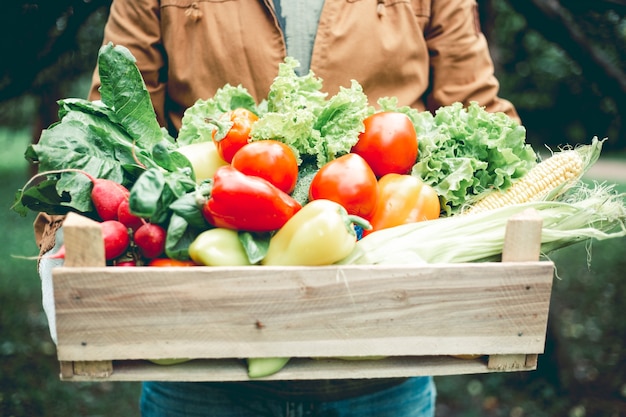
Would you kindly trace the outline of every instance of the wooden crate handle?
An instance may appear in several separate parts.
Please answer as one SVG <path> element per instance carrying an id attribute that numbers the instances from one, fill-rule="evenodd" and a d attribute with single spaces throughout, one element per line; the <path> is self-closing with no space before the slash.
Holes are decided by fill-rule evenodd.
<path id="1" fill-rule="evenodd" d="M 105 252 L 101 226 L 99 222 L 95 221 L 76 213 L 70 212 L 66 217 L 63 224 L 64 242 L 66 253 L 64 261 L 64 266 L 71 267 L 106 267 Z"/>
<path id="2" fill-rule="evenodd" d="M 502 262 L 518 262 L 535 261 L 539 260 L 541 249 L 541 238 L 543 221 L 538 212 L 534 209 L 528 209 L 510 218 L 507 223 L 505 234 L 502 256 Z M 538 358 L 538 354 L 509 354 L 507 355 L 490 355 L 488 361 L 488 368 L 496 370 L 511 370 L 529 368 L 535 368 L 537 363 Z"/>
<path id="3" fill-rule="evenodd" d="M 99 222 L 90 219 L 82 215 L 70 211 L 63 222 L 64 243 L 66 250 L 64 261 L 64 266 L 71 267 L 106 267 L 105 253 L 101 226 Z M 79 375 L 95 377 L 106 377 L 111 376 L 112 370 L 112 361 L 104 361 L 107 363 L 93 362 L 68 362 L 62 361 L 60 365 L 61 378 L 70 378 L 75 375 Z"/>

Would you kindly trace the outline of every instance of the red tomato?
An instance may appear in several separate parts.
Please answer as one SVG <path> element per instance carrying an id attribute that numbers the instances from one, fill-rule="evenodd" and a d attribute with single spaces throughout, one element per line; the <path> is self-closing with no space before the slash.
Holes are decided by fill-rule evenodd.
<path id="1" fill-rule="evenodd" d="M 350 214 L 359 216 L 367 219 L 373 212 L 377 202 L 377 179 L 373 171 L 362 157 L 354 153 L 349 153 L 327 163 L 316 173 L 310 185 L 309 200 L 327 199 L 342 205 Z"/>
<path id="2" fill-rule="evenodd" d="M 217 130 L 213 130 L 213 139 L 216 145 L 218 153 L 223 160 L 230 163 L 235 153 L 242 147 L 248 143 L 252 125 L 258 120 L 258 116 L 249 110 L 244 108 L 238 108 L 224 113 L 223 117 L 233 123 L 232 127 L 228 131 L 224 137 L 218 138 L 217 134 Z"/>
<path id="3" fill-rule="evenodd" d="M 281 142 L 273 140 L 262 140 L 253 142 L 247 144 L 237 151 L 232 159 L 231 164 L 237 170 L 247 175 L 256 176 L 263 178 L 288 194 L 294 190 L 298 176 L 298 164 L 295 155 L 289 146 Z"/>
<path id="4" fill-rule="evenodd" d="M 358 141 L 350 151 L 363 157 L 371 167 L 375 174 L 379 178 L 388 173 L 407 174 L 416 162 L 418 154 L 418 141 L 416 132 L 413 124 L 408 116 L 399 112 L 378 112 L 364 119 L 365 130 L 360 135 Z"/>
<path id="5" fill-rule="evenodd" d="M 150 260 L 147 266 L 161 267 L 184 266 L 197 266 L 196 262 L 189 260 L 179 260 L 168 258 L 155 258 Z"/>

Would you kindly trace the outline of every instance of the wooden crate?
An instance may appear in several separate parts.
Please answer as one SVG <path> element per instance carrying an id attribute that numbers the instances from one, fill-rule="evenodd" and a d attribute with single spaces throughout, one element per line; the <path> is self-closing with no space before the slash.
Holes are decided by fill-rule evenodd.
<path id="1" fill-rule="evenodd" d="M 460 374 L 528 370 L 537 369 L 537 354 L 543 354 L 554 267 L 550 261 L 539 261 L 541 219 L 529 212 L 508 222 L 502 262 L 427 265 L 290 267 L 105 267 L 99 224 L 79 215 L 69 214 L 64 224 L 66 255 L 64 266 L 53 269 L 55 305 L 61 380 L 126 380 L 229 381 L 248 379 L 244 357 L 292 356 L 285 369 L 265 379 L 333 379 Z M 145 359 L 194 358 L 182 364 L 162 366 Z M 340 357 L 385 356 L 378 360 L 345 360 Z M 452 355 L 479 355 L 470 361 Z"/>

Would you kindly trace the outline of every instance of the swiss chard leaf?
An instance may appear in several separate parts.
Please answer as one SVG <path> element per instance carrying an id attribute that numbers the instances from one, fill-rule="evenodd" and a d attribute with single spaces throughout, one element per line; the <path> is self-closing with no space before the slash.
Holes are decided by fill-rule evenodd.
<path id="1" fill-rule="evenodd" d="M 162 140 L 163 134 L 157 120 L 150 96 L 140 72 L 135 64 L 136 60 L 127 48 L 109 43 L 101 48 L 98 58 L 98 65 L 101 82 L 100 90 L 102 101 L 105 105 L 113 110 L 115 117 L 114 121 L 123 126 L 131 137 L 141 146 L 149 146 Z"/>

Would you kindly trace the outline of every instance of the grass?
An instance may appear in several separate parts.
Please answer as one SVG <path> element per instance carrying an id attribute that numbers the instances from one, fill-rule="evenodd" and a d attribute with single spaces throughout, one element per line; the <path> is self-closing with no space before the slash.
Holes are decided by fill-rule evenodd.
<path id="1" fill-rule="evenodd" d="M 626 372 L 625 355 L 626 325 L 622 303 L 626 292 L 626 280 L 621 279 L 626 265 L 624 253 L 626 239 L 616 239 L 605 242 L 594 242 L 590 249 L 591 265 L 587 264 L 588 247 L 577 245 L 552 254 L 557 265 L 559 278 L 554 280 L 546 352 L 540 356 L 538 371 L 438 377 L 438 417 L 508 416 L 513 417 L 531 416 L 604 417 L 626 416 Z M 41 306 L 41 294 L 35 261 L 21 258 L 37 255 L 32 232 L 33 214 L 23 219 L 10 210 L 15 193 L 28 179 L 28 166 L 22 155 L 30 139 L 27 131 L 16 132 L 0 129 L 0 173 L 1 205 L 4 213 L 0 218 L 0 228 L 8 239 L 0 248 L 2 263 L 0 279 L 0 417 L 17 416 L 71 417 L 86 416 L 138 416 L 139 383 L 76 383 L 60 381 L 55 349 L 48 332 L 46 319 Z M 619 188 L 626 192 L 626 183 Z"/>

